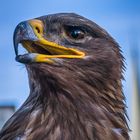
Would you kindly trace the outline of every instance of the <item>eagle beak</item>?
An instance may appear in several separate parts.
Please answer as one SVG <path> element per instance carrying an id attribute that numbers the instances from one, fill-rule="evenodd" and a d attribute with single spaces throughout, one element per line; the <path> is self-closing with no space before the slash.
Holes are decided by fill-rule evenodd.
<path id="1" fill-rule="evenodd" d="M 41 62 L 52 63 L 54 62 L 54 58 L 77 58 L 79 59 L 84 57 L 85 55 L 85 53 L 76 49 L 72 48 L 68 48 L 58 44 L 54 42 L 49 41 L 45 38 L 44 37 L 44 25 L 42 21 L 35 19 L 36 20 L 31 20 L 24 22 L 22 22 L 19 24 L 17 26 L 14 33 L 14 37 L 13 39 L 15 52 L 16 56 L 16 60 L 19 62 L 24 63 Z M 19 55 L 18 52 L 18 46 L 20 42 L 22 45 L 28 52 L 27 54 Z"/>
<path id="2" fill-rule="evenodd" d="M 22 23 L 18 24 L 14 32 L 13 42 L 14 44 L 15 54 L 18 55 L 18 44 L 22 42 L 23 40 L 26 41 L 26 40 L 29 41 L 27 40 L 37 41 L 38 39 L 35 35 L 33 29 L 32 31 L 32 27 L 26 22 L 20 22 Z"/>

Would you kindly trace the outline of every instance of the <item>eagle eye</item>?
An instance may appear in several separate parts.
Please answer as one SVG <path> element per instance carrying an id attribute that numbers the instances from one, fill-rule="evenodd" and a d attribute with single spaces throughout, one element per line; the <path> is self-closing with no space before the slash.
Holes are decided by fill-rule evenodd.
<path id="1" fill-rule="evenodd" d="M 83 31 L 80 27 L 70 26 L 71 27 L 66 27 L 66 32 L 67 36 L 71 38 L 72 39 L 77 40 L 82 39 L 86 36 L 85 35 L 84 29 Z"/>

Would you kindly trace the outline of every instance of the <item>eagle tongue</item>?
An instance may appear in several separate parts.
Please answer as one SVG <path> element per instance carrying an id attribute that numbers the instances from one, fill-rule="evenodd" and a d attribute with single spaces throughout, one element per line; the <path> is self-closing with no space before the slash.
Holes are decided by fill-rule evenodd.
<path id="1" fill-rule="evenodd" d="M 46 49 L 45 49 L 37 44 L 33 43 L 32 44 L 31 46 L 35 49 L 36 53 L 40 54 L 53 55 Z"/>

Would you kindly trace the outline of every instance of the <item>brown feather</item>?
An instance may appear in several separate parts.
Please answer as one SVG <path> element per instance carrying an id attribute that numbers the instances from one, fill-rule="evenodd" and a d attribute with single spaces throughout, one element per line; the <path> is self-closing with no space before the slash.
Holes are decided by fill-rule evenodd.
<path id="1" fill-rule="evenodd" d="M 106 32 L 94 23 L 84 18 L 77 15 L 78 18 L 82 18 L 86 24 L 92 28 L 96 34 L 100 34 L 101 37 L 91 39 L 84 42 L 85 50 L 90 57 L 83 59 L 67 59 L 58 61 L 56 65 L 50 65 L 43 63 L 35 63 L 27 65 L 26 66 L 28 72 L 30 88 L 30 94 L 28 98 L 22 106 L 11 118 L 4 126 L 0 134 L 0 140 L 128 140 L 130 139 L 128 134 L 129 130 L 126 119 L 126 114 L 124 96 L 122 90 L 122 85 L 121 81 L 123 78 L 122 74 L 124 67 L 122 54 L 118 45 Z M 58 19 L 57 22 L 62 20 L 66 23 L 72 22 L 76 15 L 68 15 L 64 16 L 60 14 L 49 16 L 49 22 L 52 24 L 54 19 Z M 71 21 L 67 20 L 71 17 Z"/>

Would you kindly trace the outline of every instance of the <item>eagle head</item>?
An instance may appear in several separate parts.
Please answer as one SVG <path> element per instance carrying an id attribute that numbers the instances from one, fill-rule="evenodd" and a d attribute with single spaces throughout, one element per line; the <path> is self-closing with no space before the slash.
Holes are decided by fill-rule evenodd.
<path id="1" fill-rule="evenodd" d="M 109 34 L 95 23 L 83 17 L 76 14 L 70 13 L 63 13 L 59 14 L 56 14 L 44 16 L 34 19 L 22 22 L 19 24 L 17 26 L 14 33 L 14 47 L 17 61 L 25 64 L 27 68 L 29 75 L 32 76 L 34 80 L 40 79 L 40 74 L 44 77 L 45 75 L 51 78 L 56 84 L 60 82 L 72 88 L 75 86 L 80 87 L 76 85 L 76 82 L 82 83 L 82 85 L 87 85 L 102 92 L 109 89 L 116 90 L 117 86 L 121 86 L 120 80 L 122 79 L 122 71 L 124 67 L 123 62 L 123 57 L 120 50 L 119 46 Z M 18 54 L 19 42 L 29 53 L 22 54 Z M 112 96 L 117 96 L 113 94 Z M 101 95 L 104 96 L 104 94 Z"/>

